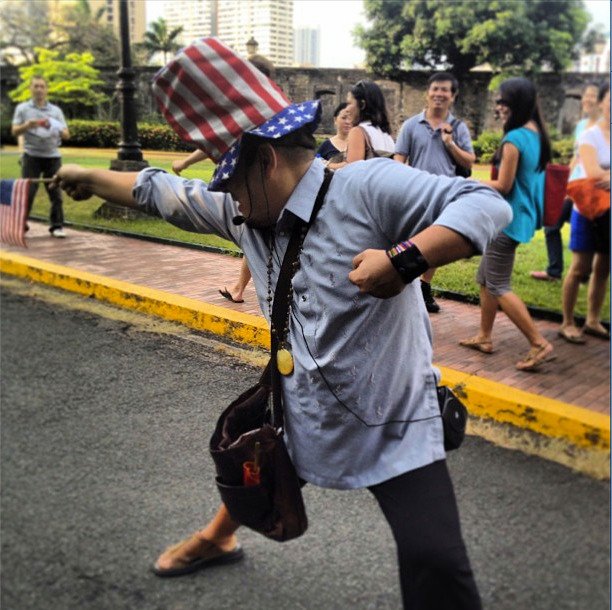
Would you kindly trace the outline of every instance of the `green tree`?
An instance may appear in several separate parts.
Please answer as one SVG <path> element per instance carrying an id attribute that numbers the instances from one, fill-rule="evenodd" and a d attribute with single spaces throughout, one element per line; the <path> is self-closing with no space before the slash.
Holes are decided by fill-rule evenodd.
<path id="1" fill-rule="evenodd" d="M 67 4 L 62 8 L 61 17 L 58 23 L 53 24 L 57 35 L 61 42 L 61 47 L 65 52 L 90 53 L 94 56 L 96 65 L 119 65 L 119 42 L 110 24 L 104 22 L 103 17 L 106 10 L 104 6 L 94 12 L 88 0 L 78 0 L 77 4 Z"/>
<path id="2" fill-rule="evenodd" d="M 144 51 L 147 62 L 157 53 L 163 53 L 163 64 L 167 63 L 167 57 L 168 53 L 174 53 L 180 49 L 181 45 L 178 41 L 179 37 L 183 30 L 182 26 L 169 30 L 167 23 L 163 17 L 149 24 L 149 29 L 145 32 L 143 42 L 136 45 L 139 49 Z"/>
<path id="3" fill-rule="evenodd" d="M 520 72 L 528 75 L 546 67 L 559 72 L 569 66 L 588 23 L 588 14 L 581 0 L 442 0 L 364 0 L 366 14 L 371 23 L 370 28 L 358 27 L 355 33 L 357 42 L 366 52 L 366 61 L 374 72 L 393 77 L 402 69 L 421 67 L 432 69 L 446 68 L 461 76 L 476 66 L 488 63 L 494 71 L 507 73 Z"/>
<path id="4" fill-rule="evenodd" d="M 9 92 L 9 97 L 15 102 L 21 102 L 30 99 L 30 82 L 34 76 L 43 76 L 48 83 L 48 94 L 50 99 L 61 106 L 68 116 L 78 116 L 84 109 L 99 106 L 107 97 L 96 89 L 105 83 L 100 79 L 98 70 L 93 67 L 94 56 L 90 53 L 69 53 L 61 59 L 59 52 L 36 47 L 35 51 L 39 62 L 19 67 L 20 83 L 15 89 Z"/>
<path id="5" fill-rule="evenodd" d="M 9 64 L 28 64 L 38 61 L 34 49 L 43 40 L 49 41 L 46 48 L 54 48 L 58 43 L 52 40 L 53 29 L 48 20 L 48 9 L 46 4 L 31 2 L 23 2 L 23 0 L 3 0 L 0 4 L 0 49 L 2 53 L 2 59 Z"/>

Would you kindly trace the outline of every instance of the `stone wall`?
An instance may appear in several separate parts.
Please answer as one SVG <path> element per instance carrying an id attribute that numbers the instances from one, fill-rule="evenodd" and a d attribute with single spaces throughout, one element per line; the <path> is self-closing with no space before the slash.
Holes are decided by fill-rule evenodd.
<path id="1" fill-rule="evenodd" d="M 378 77 L 361 70 L 301 68 L 277 68 L 276 80 L 291 99 L 298 101 L 321 98 L 323 106 L 323 119 L 318 132 L 325 133 L 334 133 L 332 115 L 335 106 L 346 99 L 346 94 L 354 83 L 361 79 L 370 78 L 379 84 L 386 99 L 389 117 L 395 135 L 404 119 L 421 111 L 424 107 L 426 84 L 429 73 L 420 71 L 405 71 L 396 82 Z M 582 87 L 588 82 L 601 80 L 601 75 L 578 73 L 555 74 L 541 74 L 536 80 L 545 117 L 549 124 L 565 134 L 571 134 L 580 112 L 579 98 Z M 493 113 L 493 101 L 495 94 L 488 91 L 491 74 L 483 72 L 473 72 L 461 83 L 454 113 L 467 123 L 474 139 L 484 130 L 497 129 Z M 139 120 L 150 120 L 159 117 L 150 89 L 150 82 L 158 68 L 151 67 L 137 68 L 138 80 L 137 104 Z M 117 79 L 115 68 L 100 68 L 106 84 L 105 90 L 110 100 L 92 111 L 90 118 L 117 120 L 119 115 L 115 87 Z M 3 66 L 0 75 L 0 93 L 4 115 L 13 109 L 6 93 L 17 85 L 18 71 L 12 66 Z"/>

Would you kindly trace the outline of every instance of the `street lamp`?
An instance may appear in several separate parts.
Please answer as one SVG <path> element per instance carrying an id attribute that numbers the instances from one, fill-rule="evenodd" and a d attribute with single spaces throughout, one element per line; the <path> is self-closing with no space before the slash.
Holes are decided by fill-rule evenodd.
<path id="1" fill-rule="evenodd" d="M 143 158 L 138 136 L 136 106 L 134 102 L 135 84 L 135 72 L 132 67 L 130 45 L 128 9 L 128 0 L 119 0 L 121 65 L 117 73 L 119 80 L 115 88 L 118 93 L 120 109 L 121 139 L 116 159 L 111 160 L 109 169 L 117 171 L 139 171 L 149 165 Z M 105 201 L 94 215 L 105 217 L 136 217 L 142 214 Z"/>

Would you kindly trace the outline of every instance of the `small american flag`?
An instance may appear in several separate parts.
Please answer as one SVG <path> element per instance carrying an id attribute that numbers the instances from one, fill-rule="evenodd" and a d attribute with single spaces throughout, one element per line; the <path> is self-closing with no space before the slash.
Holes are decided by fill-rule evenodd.
<path id="1" fill-rule="evenodd" d="M 31 181 L 28 179 L 19 179 L 15 180 L 0 180 L 0 241 L 17 246 L 26 247 L 25 236 L 25 224 L 28 208 L 28 197 Z"/>
<path id="2" fill-rule="evenodd" d="M 277 85 L 251 64 L 215 38 L 204 38 L 182 50 L 169 64 L 158 72 L 153 81 L 153 91 L 164 117 L 183 140 L 192 141 L 208 154 L 215 164 L 243 133 L 261 125 L 285 108 L 290 107 L 290 102 Z"/>

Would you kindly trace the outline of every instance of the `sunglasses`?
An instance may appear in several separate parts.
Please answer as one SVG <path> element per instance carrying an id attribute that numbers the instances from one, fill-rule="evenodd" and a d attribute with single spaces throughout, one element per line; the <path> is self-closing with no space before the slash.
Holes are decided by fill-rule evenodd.
<path id="1" fill-rule="evenodd" d="M 509 106 L 509 104 L 507 101 L 502 98 L 498 98 L 494 100 L 496 105 L 500 105 Z"/>

